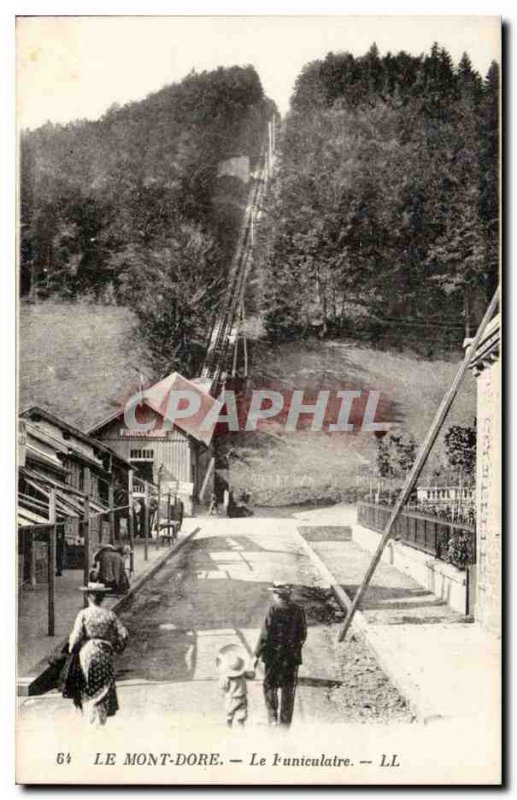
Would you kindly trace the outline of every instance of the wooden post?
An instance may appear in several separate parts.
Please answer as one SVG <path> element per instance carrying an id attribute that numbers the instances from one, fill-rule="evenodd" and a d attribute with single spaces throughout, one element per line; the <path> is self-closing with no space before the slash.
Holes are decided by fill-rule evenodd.
<path id="1" fill-rule="evenodd" d="M 51 487 L 49 497 L 49 521 L 50 523 L 48 543 L 48 636 L 55 636 L 55 584 L 56 562 L 56 537 L 57 533 L 56 524 L 56 489 Z"/>
<path id="2" fill-rule="evenodd" d="M 108 502 L 109 510 L 108 514 L 109 524 L 109 541 L 113 546 L 115 539 L 115 514 L 114 510 L 115 505 L 114 494 L 114 489 L 112 484 L 110 483 L 108 490 Z"/>
<path id="3" fill-rule="evenodd" d="M 90 499 L 88 495 L 84 497 L 83 512 L 83 526 L 84 548 L 83 579 L 85 587 L 89 583 L 90 563 L 90 522 L 89 518 L 90 510 Z M 85 594 L 84 599 L 84 607 L 87 607 L 87 599 Z"/>
<path id="4" fill-rule="evenodd" d="M 145 485 L 144 498 L 144 560 L 147 561 L 148 559 L 148 551 L 149 529 L 150 520 L 149 507 L 150 498 L 149 485 L 146 480 Z"/>
<path id="5" fill-rule="evenodd" d="M 159 548 L 160 538 L 160 515 L 161 493 L 161 488 L 162 466 L 158 470 L 158 495 L 157 500 L 156 523 L 156 547 Z"/>
<path id="6" fill-rule="evenodd" d="M 354 598 L 350 609 L 338 635 L 338 642 L 343 640 L 352 622 L 356 610 L 381 558 L 385 548 L 391 536 L 392 530 L 404 505 L 407 501 L 425 463 L 469 367 L 472 356 L 475 352 L 487 325 L 496 310 L 499 297 L 499 287 L 495 293 L 480 324 L 475 337 L 466 349 L 464 358 L 449 389 L 445 395 L 418 453 L 415 461 L 410 471 L 385 528 L 382 537 Z"/>
<path id="7" fill-rule="evenodd" d="M 87 466 L 84 472 L 84 488 L 85 494 L 83 508 L 83 522 L 84 552 L 83 577 L 85 586 L 89 583 L 90 563 L 90 493 L 91 489 L 90 470 Z M 85 593 L 83 603 L 85 608 L 87 605 L 87 598 Z"/>
<path id="8" fill-rule="evenodd" d="M 130 469 L 128 475 L 128 526 L 130 551 L 130 573 L 132 574 L 134 570 L 134 528 L 133 505 L 133 477 L 134 473 L 132 469 Z"/>
<path id="9" fill-rule="evenodd" d="M 469 616 L 474 616 L 475 612 L 476 584 L 476 564 L 471 564 L 466 566 L 466 580 L 467 584 L 466 589 L 467 600 L 466 605 L 466 614 Z"/>
<path id="10" fill-rule="evenodd" d="M 203 502 L 208 482 L 214 469 L 215 465 L 215 459 L 216 458 L 212 457 L 205 475 L 201 489 L 199 493 L 199 498 L 200 502 Z"/>

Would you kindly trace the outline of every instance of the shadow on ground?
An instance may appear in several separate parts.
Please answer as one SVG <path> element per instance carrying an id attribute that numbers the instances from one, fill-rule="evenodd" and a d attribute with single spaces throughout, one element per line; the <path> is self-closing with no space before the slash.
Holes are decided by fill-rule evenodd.
<path id="1" fill-rule="evenodd" d="M 250 554 L 264 553 L 265 562 L 282 556 L 297 557 L 291 550 L 273 550 L 262 547 L 254 540 L 245 536 L 212 537 L 193 542 L 188 554 L 182 553 L 172 566 L 165 566 L 129 603 L 124 612 L 124 621 L 130 633 L 130 644 L 125 653 L 118 659 L 117 674 L 120 679 L 178 682 L 192 679 L 199 666 L 200 651 L 203 659 L 202 668 L 206 669 L 207 659 L 215 660 L 218 633 L 223 644 L 230 637 L 238 640 L 251 658 L 251 651 L 241 631 L 260 629 L 271 600 L 271 582 L 258 579 L 255 568 L 248 558 Z M 293 599 L 305 607 L 309 625 L 322 624 L 321 607 L 324 597 L 318 598 L 316 588 L 300 585 L 293 585 Z M 230 574 L 230 570 L 250 576 L 242 579 Z M 208 654 L 211 643 L 213 652 Z"/>

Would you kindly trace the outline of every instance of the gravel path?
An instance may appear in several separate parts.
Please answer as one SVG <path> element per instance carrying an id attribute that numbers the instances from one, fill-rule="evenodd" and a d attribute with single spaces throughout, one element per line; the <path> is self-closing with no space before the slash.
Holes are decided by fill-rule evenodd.
<path id="1" fill-rule="evenodd" d="M 413 718 L 405 700 L 391 682 L 380 667 L 372 650 L 362 637 L 354 634 L 348 637 L 344 643 L 337 644 L 337 634 L 344 615 L 330 590 L 312 587 L 301 587 L 295 594 L 296 601 L 304 605 L 309 621 L 327 627 L 329 638 L 333 642 L 332 653 L 333 659 L 332 670 L 335 675 L 335 682 L 329 686 L 328 696 L 336 715 L 342 722 L 357 723 L 381 723 L 411 721 Z"/>

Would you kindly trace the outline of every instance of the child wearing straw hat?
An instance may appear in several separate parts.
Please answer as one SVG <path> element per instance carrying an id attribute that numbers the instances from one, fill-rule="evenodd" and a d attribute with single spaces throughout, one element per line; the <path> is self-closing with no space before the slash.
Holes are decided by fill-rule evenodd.
<path id="1" fill-rule="evenodd" d="M 255 677 L 255 671 L 246 669 L 245 657 L 237 646 L 229 644 L 221 648 L 216 658 L 216 666 L 220 675 L 219 686 L 224 695 L 227 725 L 231 727 L 235 719 L 240 726 L 244 726 L 248 714 L 247 681 Z"/>

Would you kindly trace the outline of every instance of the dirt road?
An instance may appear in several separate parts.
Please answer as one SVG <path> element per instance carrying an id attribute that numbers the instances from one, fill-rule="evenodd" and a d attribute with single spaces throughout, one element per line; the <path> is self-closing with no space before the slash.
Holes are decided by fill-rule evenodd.
<path id="1" fill-rule="evenodd" d="M 403 701 L 382 672 L 364 643 L 353 640 L 345 648 L 336 646 L 336 612 L 301 544 L 293 520 L 256 519 L 236 520 L 208 518 L 200 521 L 201 531 L 192 542 L 156 574 L 135 597 L 122 617 L 131 637 L 128 649 L 117 661 L 117 680 L 121 710 L 109 724 L 110 728 L 133 724 L 137 719 L 167 717 L 168 725 L 179 728 L 225 724 L 222 700 L 218 689 L 215 657 L 220 647 L 229 643 L 238 643 L 251 657 L 261 624 L 271 599 L 267 588 L 275 579 L 293 583 L 295 600 L 305 605 L 309 626 L 308 638 L 305 646 L 295 709 L 295 721 L 325 724 L 354 720 L 400 721 L 409 717 Z M 38 725 L 58 717 L 65 723 L 74 713 L 69 702 L 53 693 L 39 698 L 30 698 L 21 703 L 21 721 Z M 250 706 L 249 725 L 262 725 L 266 723 L 260 670 L 249 686 Z"/>

